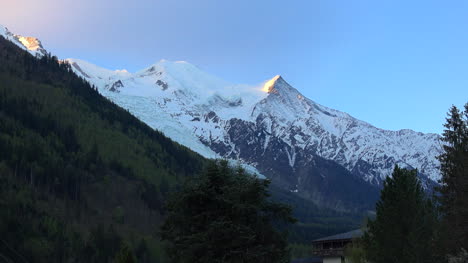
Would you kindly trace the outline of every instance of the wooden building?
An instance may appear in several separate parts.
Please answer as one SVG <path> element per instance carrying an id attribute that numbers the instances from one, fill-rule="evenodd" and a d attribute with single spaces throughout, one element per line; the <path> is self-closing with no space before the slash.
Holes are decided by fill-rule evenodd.
<path id="1" fill-rule="evenodd" d="M 344 233 L 334 235 L 314 240 L 312 243 L 313 247 L 313 251 L 314 255 L 322 258 L 324 263 L 347 263 L 344 252 L 346 246 L 351 245 L 354 239 L 359 238 L 363 235 L 362 230 L 358 229 Z"/>

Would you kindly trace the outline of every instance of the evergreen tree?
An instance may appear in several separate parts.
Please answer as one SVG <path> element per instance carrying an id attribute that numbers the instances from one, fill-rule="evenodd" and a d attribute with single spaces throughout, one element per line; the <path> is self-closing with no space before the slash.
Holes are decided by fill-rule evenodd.
<path id="1" fill-rule="evenodd" d="M 286 235 L 276 230 L 277 225 L 295 221 L 291 216 L 291 209 L 284 205 L 270 201 L 268 191 L 269 181 L 259 179 L 246 173 L 242 169 L 234 170 L 229 168 L 226 161 L 212 164 L 203 175 L 185 185 L 184 189 L 172 198 L 168 205 L 168 216 L 162 228 L 162 238 L 168 242 L 168 253 L 173 262 L 253 262 L 257 263 L 268 262 L 289 262 Z"/>
<path id="2" fill-rule="evenodd" d="M 345 249 L 344 253 L 347 260 L 352 263 L 366 263 L 366 252 L 363 247 L 360 239 L 354 239 L 351 244 L 348 245 Z"/>
<path id="3" fill-rule="evenodd" d="M 463 113 L 453 105 L 450 109 L 446 121 L 442 140 L 444 144 L 443 147 L 443 153 L 438 157 L 441 164 L 441 175 L 442 173 L 441 185 L 438 189 L 440 194 L 439 199 L 442 216 L 442 245 L 446 253 L 458 253 L 461 247 L 468 250 L 468 104 L 467 102 Z"/>
<path id="4" fill-rule="evenodd" d="M 123 244 L 120 250 L 117 254 L 114 261 L 116 263 L 136 263 L 136 261 L 135 257 L 132 252 L 128 244 Z"/>
<path id="5" fill-rule="evenodd" d="M 436 221 L 436 217 L 432 202 L 425 195 L 425 193 L 416 175 L 418 171 L 402 169 L 396 166 L 391 177 L 387 177 L 382 190 L 380 199 L 376 205 L 376 216 L 375 220 L 369 220 L 367 227 L 368 228 L 363 237 L 363 244 L 365 251 L 367 260 L 374 263 L 384 263 L 393 262 L 408 263 L 429 262 L 433 259 L 431 251 L 433 236 L 433 229 Z"/>

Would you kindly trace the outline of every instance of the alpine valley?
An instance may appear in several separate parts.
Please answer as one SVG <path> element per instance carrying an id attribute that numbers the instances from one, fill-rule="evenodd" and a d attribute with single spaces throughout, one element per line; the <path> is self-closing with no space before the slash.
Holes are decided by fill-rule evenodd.
<path id="1" fill-rule="evenodd" d="M 371 209 L 378 197 L 378 192 L 383 180 L 390 175 L 395 165 L 418 169 L 419 176 L 427 188 L 431 188 L 440 178 L 437 156 L 441 150 L 439 135 L 419 133 L 408 129 L 393 131 L 380 129 L 340 111 L 323 106 L 304 96 L 279 75 L 256 85 L 246 85 L 232 84 L 209 74 L 195 66 L 183 61 L 174 62 L 162 60 L 142 70 L 132 73 L 125 70 L 109 70 L 79 59 L 65 59 L 63 63 L 69 63 L 76 74 L 95 86 L 100 93 L 150 126 L 177 142 L 208 158 L 223 158 L 238 162 L 252 171 L 272 180 L 273 185 L 291 194 L 313 202 L 318 205 L 340 211 L 361 211 Z M 0 34 L 20 47 L 37 56 L 41 56 L 46 53 L 39 40 L 15 35 L 0 25 Z"/>

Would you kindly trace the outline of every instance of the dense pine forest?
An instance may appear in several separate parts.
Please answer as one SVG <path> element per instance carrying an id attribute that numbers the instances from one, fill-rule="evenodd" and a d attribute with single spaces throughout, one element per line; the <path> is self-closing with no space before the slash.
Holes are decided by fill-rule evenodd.
<path id="1" fill-rule="evenodd" d="M 160 237 L 159 227 L 165 218 L 167 197 L 178 191 L 185 180 L 202 172 L 210 161 L 167 138 L 161 133 L 152 129 L 124 110 L 100 95 L 95 88 L 72 72 L 69 65 L 50 55 L 36 58 L 0 37 L 0 257 L 13 262 L 114 262 L 128 254 L 139 262 L 166 262 L 166 257 Z M 297 224 L 287 227 L 294 254 L 308 254 L 307 243 L 317 237 L 346 230 L 360 224 L 361 215 L 345 214 L 319 208 L 311 203 L 274 187 L 269 187 L 274 199 L 292 205 L 295 217 L 300 220 Z"/>

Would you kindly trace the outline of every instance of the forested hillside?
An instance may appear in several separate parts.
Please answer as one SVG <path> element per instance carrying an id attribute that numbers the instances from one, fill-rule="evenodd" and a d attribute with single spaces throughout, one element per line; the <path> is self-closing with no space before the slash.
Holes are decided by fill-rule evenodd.
<path id="1" fill-rule="evenodd" d="M 201 170 L 206 160 L 155 131 L 125 111 L 98 94 L 94 88 L 71 72 L 68 64 L 59 63 L 55 57 L 47 56 L 37 59 L 1 37 L 0 42 L 0 231 L 0 254 L 15 261 L 56 262 L 73 261 L 106 262 L 113 258 L 122 245 L 124 239 L 136 247 L 140 261 L 158 258 L 158 240 L 154 238 L 163 215 L 163 200 L 172 187 L 184 177 L 195 174 Z"/>

